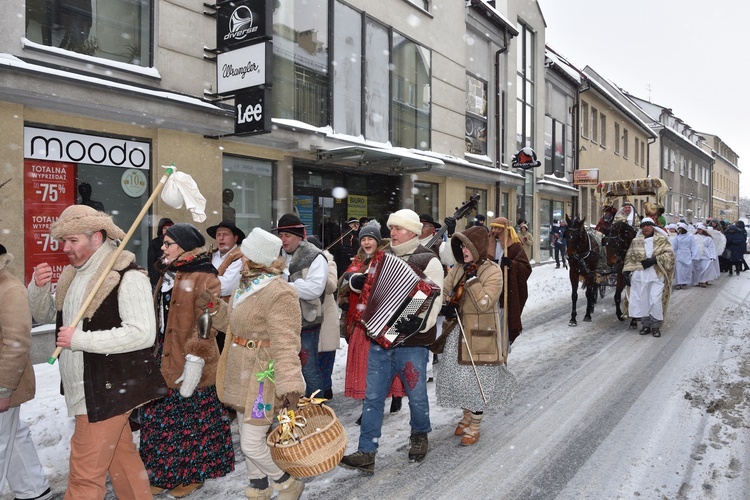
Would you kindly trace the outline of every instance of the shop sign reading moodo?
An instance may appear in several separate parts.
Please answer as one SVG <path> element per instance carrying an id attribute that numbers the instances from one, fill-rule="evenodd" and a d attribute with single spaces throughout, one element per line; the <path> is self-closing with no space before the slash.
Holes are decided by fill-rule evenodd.
<path id="1" fill-rule="evenodd" d="M 97 136 L 31 127 L 24 127 L 24 158 L 29 159 L 117 167 L 139 169 L 148 169 L 150 160 L 150 144 L 146 142 Z"/>

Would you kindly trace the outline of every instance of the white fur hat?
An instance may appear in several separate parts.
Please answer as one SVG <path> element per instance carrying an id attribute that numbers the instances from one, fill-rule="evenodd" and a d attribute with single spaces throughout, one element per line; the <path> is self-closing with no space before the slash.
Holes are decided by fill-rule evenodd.
<path id="1" fill-rule="evenodd" d="M 387 226 L 389 229 L 393 226 L 399 226 L 408 230 L 417 235 L 421 234 L 423 225 L 420 221 L 419 215 L 415 212 L 409 209 L 401 209 L 391 214 L 388 219 Z"/>
<path id="2" fill-rule="evenodd" d="M 241 245 L 241 252 L 246 258 L 255 263 L 268 267 L 280 256 L 280 251 L 282 246 L 282 242 L 280 238 L 256 226 L 243 241 Z"/>

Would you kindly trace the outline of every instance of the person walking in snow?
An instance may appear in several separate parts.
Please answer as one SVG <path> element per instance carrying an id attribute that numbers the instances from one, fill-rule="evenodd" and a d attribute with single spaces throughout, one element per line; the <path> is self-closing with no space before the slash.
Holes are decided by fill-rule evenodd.
<path id="1" fill-rule="evenodd" d="M 693 277 L 692 284 L 705 288 L 709 282 L 718 278 L 720 273 L 716 264 L 717 260 L 717 253 L 714 241 L 705 225 L 701 223 L 695 223 L 696 232 L 694 236 L 698 252 L 698 257 L 694 262 Z"/>
<path id="2" fill-rule="evenodd" d="M 285 265 L 284 259 L 280 257 L 281 241 L 278 237 L 260 228 L 254 228 L 241 245 L 242 259 L 241 280 L 230 301 L 229 335 L 217 369 L 217 392 L 221 401 L 237 411 L 241 449 L 244 456 L 250 484 L 245 491 L 246 498 L 259 500 L 270 499 L 274 489 L 279 491 L 277 498 L 281 500 L 297 500 L 304 489 L 304 483 L 281 470 L 272 460 L 266 438 L 269 428 L 282 405 L 293 410 L 306 389 L 299 357 L 300 344 L 301 314 L 297 294 L 293 288 L 282 276 Z"/>
<path id="3" fill-rule="evenodd" d="M 57 323 L 57 347 L 63 347 L 59 360 L 62 387 L 69 415 L 75 417 L 75 428 L 70 444 L 70 464 L 66 500 L 105 498 L 107 474 L 119 499 L 151 498 L 147 474 L 134 442 L 128 419 L 133 409 L 167 394 L 165 382 L 152 358 L 155 336 L 155 320 L 149 278 L 135 263 L 135 255 L 128 251 L 121 252 L 85 313 L 85 320 L 71 326 L 90 290 L 102 274 L 116 251 L 116 242 L 126 235 L 112 220 L 111 216 L 84 205 L 73 205 L 66 208 L 50 228 L 51 236 L 61 242 L 70 263 L 60 275 L 55 293 L 51 292 L 53 269 L 47 262 L 37 265 L 28 288 L 32 317 L 40 323 Z"/>
<path id="4" fill-rule="evenodd" d="M 220 299 L 221 287 L 203 236 L 192 224 L 178 223 L 167 229 L 162 248 L 166 271 L 157 285 L 154 302 L 157 314 L 157 345 L 154 353 L 170 391 L 164 398 L 145 405 L 141 413 L 140 450 L 154 495 L 168 490 L 171 497 L 182 498 L 202 487 L 205 480 L 224 476 L 234 469 L 234 456 L 228 414 L 217 397 L 215 385 L 219 351 L 216 339 L 217 331 L 226 331 L 226 302 Z M 203 332 L 199 327 L 200 317 L 206 313 L 212 316 L 212 327 Z"/>
<path id="5" fill-rule="evenodd" d="M 670 239 L 675 255 L 675 289 L 679 290 L 691 285 L 694 263 L 698 258 L 698 250 L 693 235 L 689 233 L 687 224 L 681 222 L 677 224 L 677 234 Z"/>
<path id="6" fill-rule="evenodd" d="M 487 258 L 488 239 L 486 229 L 474 227 L 455 234 L 450 241 L 455 260 L 460 263 L 451 268 L 442 288 L 444 304 L 441 312 L 445 318 L 442 335 L 447 335 L 436 385 L 437 402 L 442 407 L 463 408 L 463 417 L 459 422 L 453 434 L 461 437 L 461 445 L 468 446 L 475 444 L 480 438 L 480 425 L 485 411 L 500 407 L 510 402 L 517 387 L 517 381 L 505 364 L 507 355 L 508 339 L 503 337 L 502 324 L 500 317 L 499 299 L 503 289 L 503 274 L 500 266 Z"/>
<path id="7" fill-rule="evenodd" d="M 629 273 L 630 291 L 628 298 L 628 310 L 631 318 L 638 318 L 642 321 L 643 326 L 639 333 L 643 335 L 651 334 L 655 337 L 661 337 L 660 327 L 667 310 L 671 294 L 671 287 L 674 275 L 675 257 L 669 238 L 655 231 L 655 222 L 650 217 L 644 217 L 640 223 L 641 232 L 633 239 L 626 254 L 623 272 Z"/>
<path id="8" fill-rule="evenodd" d="M 13 260 L 13 255 L 7 252 L 4 246 L 0 244 L 0 494 L 7 483 L 11 492 L 18 499 L 47 500 L 51 498 L 51 491 L 27 425 L 20 417 L 20 405 L 34 398 L 35 392 L 35 375 L 30 356 L 32 341 L 31 331 L 32 321 L 26 290 L 22 282 L 6 268 Z"/>

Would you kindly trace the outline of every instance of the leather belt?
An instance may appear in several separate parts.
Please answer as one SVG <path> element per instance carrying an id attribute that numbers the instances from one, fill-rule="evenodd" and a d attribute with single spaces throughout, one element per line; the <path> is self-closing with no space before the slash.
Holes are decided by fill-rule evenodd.
<path id="1" fill-rule="evenodd" d="M 248 349 L 253 349 L 263 347 L 270 347 L 271 344 L 269 340 L 251 340 L 243 338 L 237 337 L 233 335 L 232 338 L 233 343 Z"/>

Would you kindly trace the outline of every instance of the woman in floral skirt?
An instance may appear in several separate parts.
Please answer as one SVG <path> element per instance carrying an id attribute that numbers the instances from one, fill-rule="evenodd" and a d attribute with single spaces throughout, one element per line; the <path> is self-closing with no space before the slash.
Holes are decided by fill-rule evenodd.
<path id="1" fill-rule="evenodd" d="M 140 454 L 149 475 L 152 493 L 157 494 L 168 490 L 171 496 L 177 498 L 185 497 L 201 487 L 206 479 L 224 476 L 234 469 L 234 453 L 231 439 L 230 422 L 225 409 L 217 398 L 215 383 L 219 352 L 215 337 L 218 329 L 223 331 L 227 317 L 225 303 L 219 299 L 220 284 L 205 245 L 205 239 L 192 224 L 180 223 L 167 228 L 162 247 L 165 270 L 155 290 L 155 299 L 158 329 L 155 353 L 169 389 L 167 396 L 143 407 L 140 434 Z M 211 314 L 213 327 L 207 332 L 199 332 L 199 318 L 206 310 Z"/>

